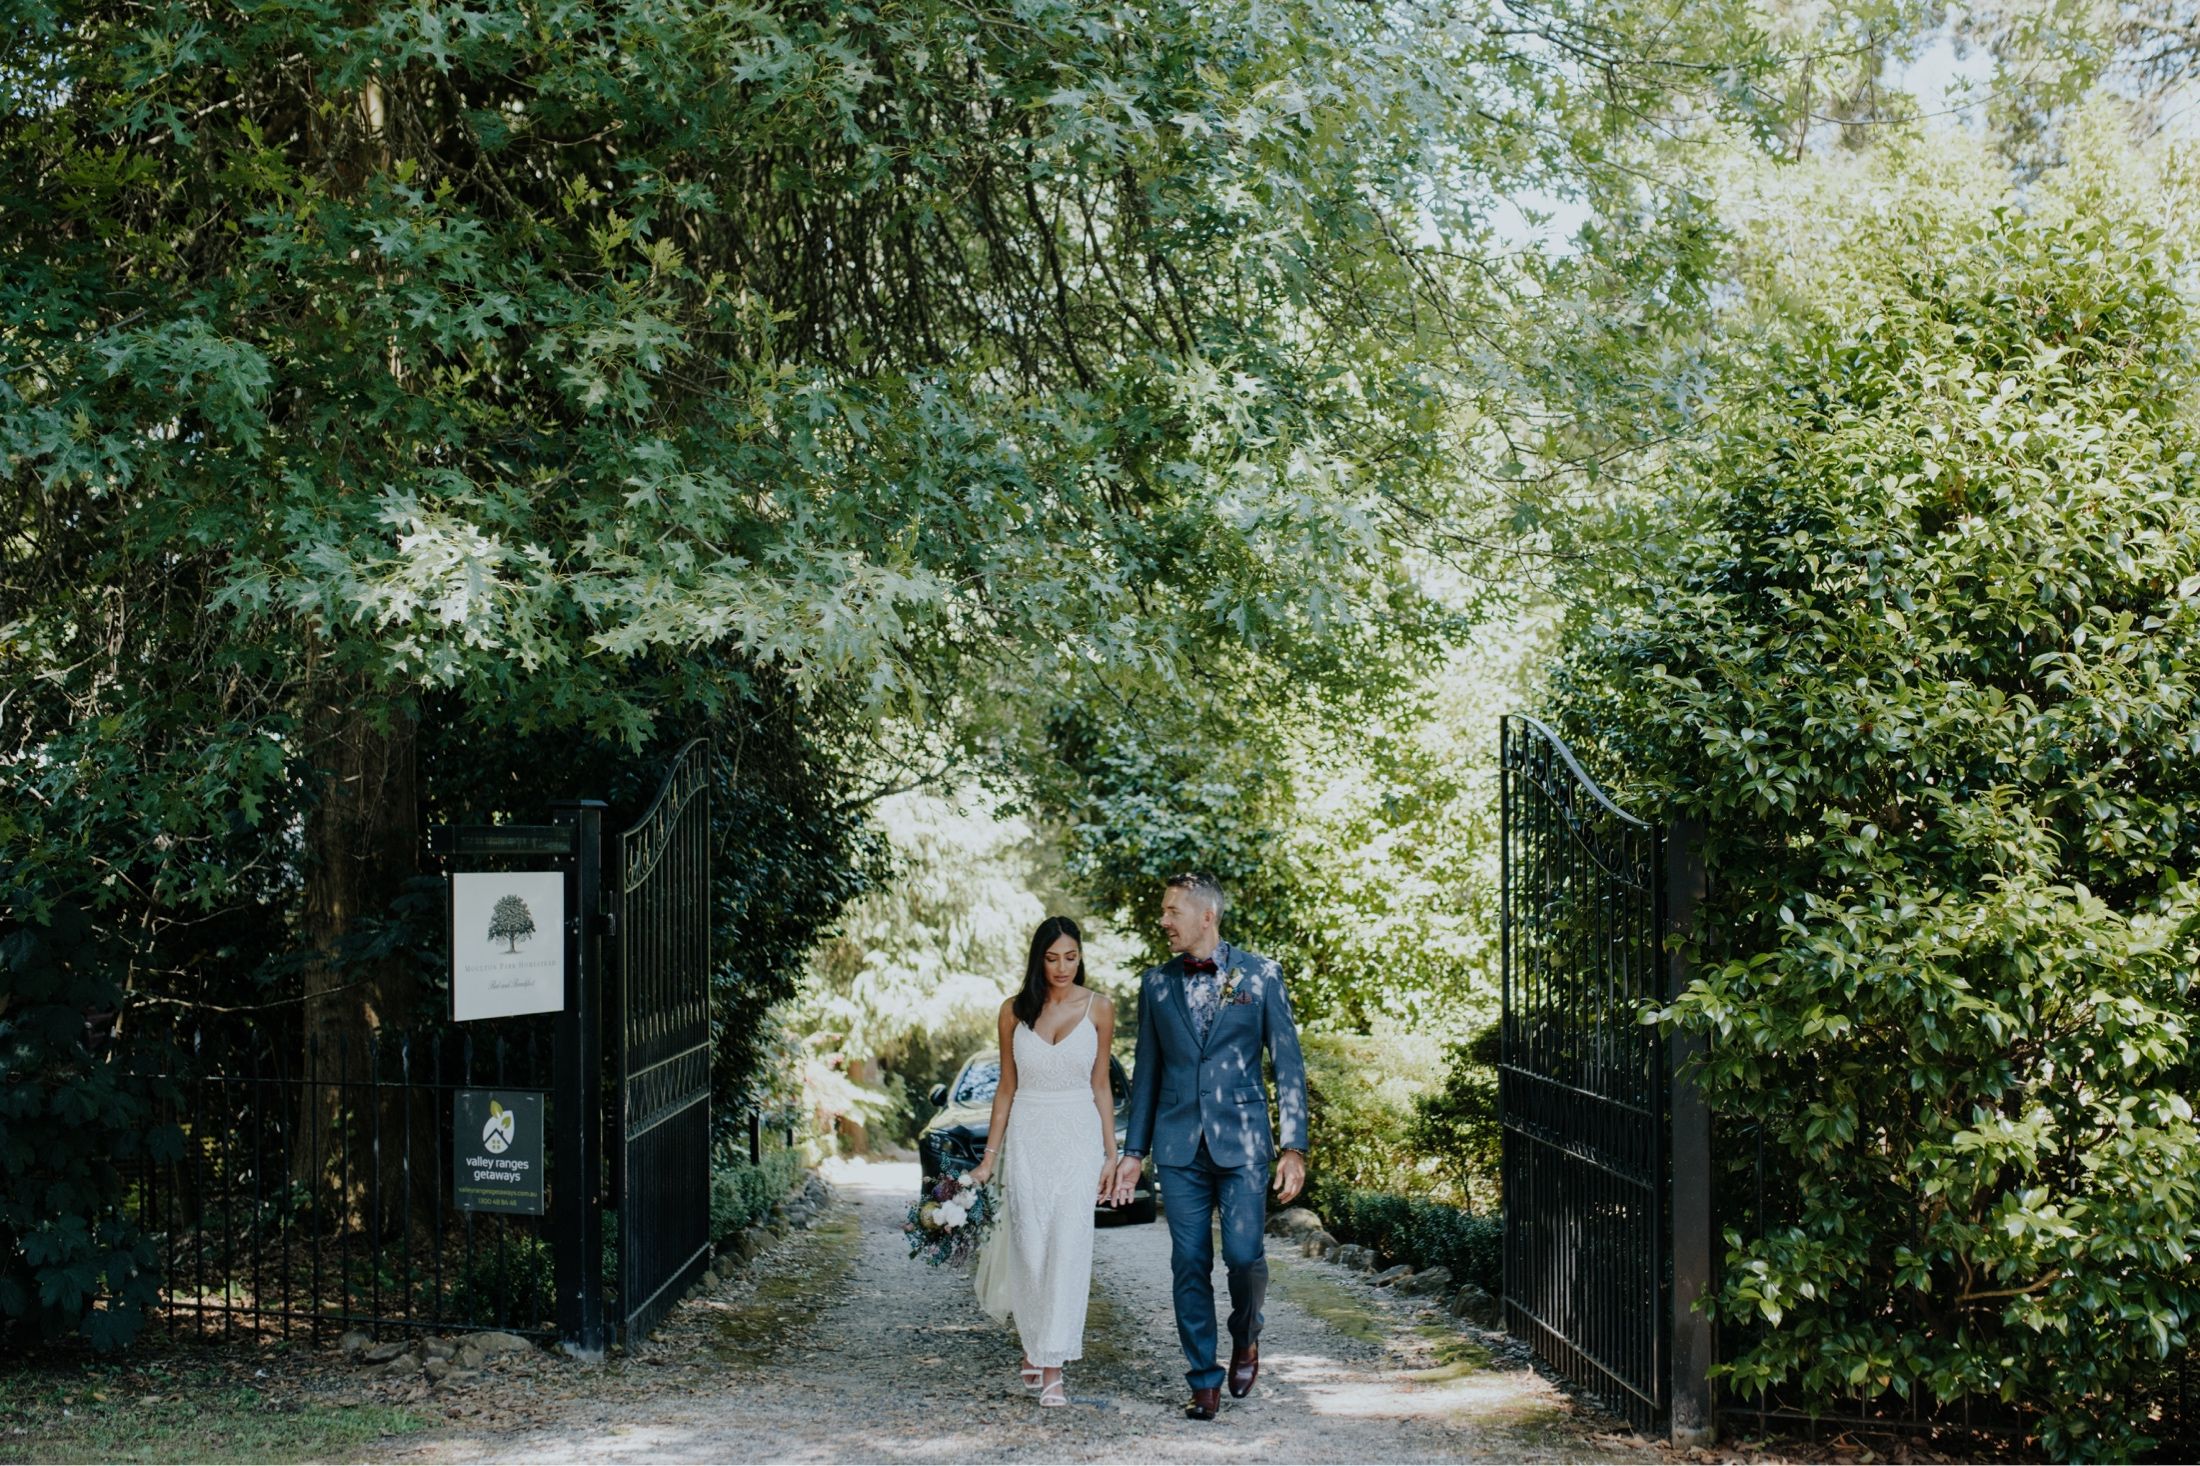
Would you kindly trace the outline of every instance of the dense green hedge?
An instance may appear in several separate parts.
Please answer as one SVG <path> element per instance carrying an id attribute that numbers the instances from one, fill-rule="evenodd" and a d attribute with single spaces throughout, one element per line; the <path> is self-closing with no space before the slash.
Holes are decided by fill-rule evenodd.
<path id="1" fill-rule="evenodd" d="M 1404 1262 L 1419 1270 L 1440 1266 L 1448 1269 L 1456 1283 L 1478 1285 L 1496 1296 L 1502 1287 L 1502 1225 L 1498 1218 L 1473 1214 L 1443 1203 L 1391 1193 L 1331 1185 L 1315 1187 L 1309 1202 L 1323 1219 L 1326 1229 L 1341 1241 L 1368 1246 L 1387 1262 Z"/>
<path id="2" fill-rule="evenodd" d="M 1997 1398 L 2035 1411 L 2042 1449 L 2056 1457 L 2127 1454 L 2144 1447 L 2143 1393 L 2200 1313 L 2200 1137 L 2192 1123 L 2191 984 L 2200 952 L 2200 458 L 2190 410 L 2200 379 L 2177 253 L 2114 180 L 2077 165 L 2036 185 L 2023 207 L 1960 218 L 1928 180 L 1896 180 L 1885 212 L 1825 223 L 1843 242 L 1814 285 L 1829 296 L 1815 316 L 1774 337 L 1725 397 L 1721 430 L 1678 458 L 1598 612 L 1577 620 L 1559 686 L 1563 717 L 1596 766 L 1622 775 L 1630 802 L 1706 820 L 1713 880 L 1694 983 L 1664 1016 L 1713 1040 L 1703 1080 L 1726 1125 L 1764 1136 L 1773 1210 L 1728 1231 L 1722 1293 L 1728 1388 L 1824 1403 L 1856 1397 Z"/>
<path id="3" fill-rule="evenodd" d="M 1325 1185 L 1429 1197 L 1456 1205 L 1480 1202 L 1452 1183 L 1458 1172 L 1457 1158 L 1435 1154 L 1418 1134 L 1417 1121 L 1423 1107 L 1439 1094 L 1450 1053 L 1437 1037 L 1402 1027 L 1387 1027 L 1376 1035 L 1310 1031 L 1300 1033 L 1310 1102 L 1310 1172 Z"/>
<path id="4" fill-rule="evenodd" d="M 789 1194 L 806 1169 L 800 1149 L 765 1147 L 759 1165 L 750 1165 L 745 1155 L 735 1157 L 722 1153 L 714 1160 L 710 1196 L 710 1231 L 713 1242 L 721 1244 L 767 1215 L 773 1204 Z"/>
<path id="5" fill-rule="evenodd" d="M 1496 1212 L 1501 1204 L 1501 1132 L 1498 1103 L 1499 1026 L 1491 1023 L 1448 1049 L 1441 1083 L 1417 1098 L 1404 1141 L 1431 1169 L 1439 1194 L 1449 1193 L 1466 1201 L 1472 1210 Z"/>
<path id="6" fill-rule="evenodd" d="M 555 1258 L 548 1237 L 533 1233 L 500 1231 L 483 1237 L 461 1266 L 449 1300 L 450 1316 L 467 1324 L 506 1328 L 540 1328 L 555 1320 Z M 615 1234 L 604 1251 L 604 1276 L 609 1280 L 618 1277 Z M 616 1213 L 610 1213 L 608 1232 L 616 1234 Z"/>
<path id="7" fill-rule="evenodd" d="M 126 1062 L 111 1034 L 112 1016 L 124 1000 L 120 947 L 79 904 L 60 903 L 42 921 L 0 919 L 0 1348 L 81 1333 L 103 1348 L 133 1337 L 158 1295 L 159 1248 L 129 1214 L 130 1172 L 150 1161 L 174 1161 L 184 1144 L 178 1126 L 155 1122 L 159 1101 L 174 1095 L 150 1074 L 158 1057 L 152 1045 L 142 1045 L 136 1063 Z M 5 863 L 0 861 L 0 909 L 5 909 Z"/>
<path id="8" fill-rule="evenodd" d="M 1407 1262 L 1417 1269 L 1443 1265 L 1461 1283 L 1476 1283 L 1494 1294 L 1501 1290 L 1501 1225 L 1496 1216 L 1497 1136 L 1491 1046 L 1480 1037 L 1448 1047 L 1432 1037 L 1396 1029 L 1374 1036 L 1311 1032 L 1302 1034 L 1312 1115 L 1308 1200 L 1337 1239 L 1371 1247 L 1388 1260 Z"/>

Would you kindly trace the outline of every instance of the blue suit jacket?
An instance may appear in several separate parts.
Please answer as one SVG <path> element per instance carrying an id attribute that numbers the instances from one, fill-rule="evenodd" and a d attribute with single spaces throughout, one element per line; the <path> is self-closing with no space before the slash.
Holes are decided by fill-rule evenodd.
<path id="1" fill-rule="evenodd" d="M 1185 993 L 1181 956 L 1147 971 L 1142 977 L 1131 1097 L 1124 1148 L 1151 1153 L 1158 1165 L 1192 1165 L 1203 1134 L 1213 1159 L 1222 1166 L 1268 1165 L 1276 1151 L 1261 1068 L 1262 1049 L 1272 1055 L 1283 1149 L 1306 1150 L 1308 1111 L 1303 1059 L 1280 967 L 1275 961 L 1223 944 L 1217 949 L 1219 983 L 1235 991 L 1218 1009 L 1204 1043 L 1198 1039 Z"/>

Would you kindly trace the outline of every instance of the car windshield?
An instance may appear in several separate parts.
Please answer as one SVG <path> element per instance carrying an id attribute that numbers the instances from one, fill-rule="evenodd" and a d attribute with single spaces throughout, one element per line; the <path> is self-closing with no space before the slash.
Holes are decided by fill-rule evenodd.
<path id="1" fill-rule="evenodd" d="M 1000 1076 L 998 1059 L 993 1056 L 970 1060 L 959 1077 L 950 1102 L 956 1105 L 970 1105 L 981 1104 L 991 1099 L 998 1090 Z M 1111 1058 L 1110 1073 L 1113 1102 L 1119 1107 L 1126 1101 L 1128 1089 L 1127 1077 L 1122 1065 Z"/>
<path id="2" fill-rule="evenodd" d="M 964 1070 L 958 1081 L 953 1097 L 953 1104 L 961 1105 L 981 1103 L 993 1097 L 999 1087 L 1000 1071 L 998 1058 L 985 1058 L 972 1061 Z"/>

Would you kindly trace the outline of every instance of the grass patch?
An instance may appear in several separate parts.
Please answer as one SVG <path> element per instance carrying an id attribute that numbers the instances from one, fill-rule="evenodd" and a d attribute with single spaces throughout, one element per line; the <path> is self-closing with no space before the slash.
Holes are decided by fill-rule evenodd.
<path id="1" fill-rule="evenodd" d="M 1282 1267 L 1271 1270 L 1270 1288 L 1334 1329 L 1363 1343 L 1382 1347 L 1392 1342 L 1399 1321 L 1352 1286 L 1322 1270 L 1309 1267 Z M 1435 1362 L 1432 1366 L 1407 1373 L 1406 1377 L 1418 1382 L 1435 1383 L 1463 1378 L 1489 1368 L 1494 1361 L 1487 1348 L 1442 1324 L 1418 1323 L 1411 1330 L 1426 1345 Z"/>
<path id="2" fill-rule="evenodd" d="M 1334 1329 L 1362 1343 L 1379 1346 L 1385 1343 L 1390 1331 L 1376 1307 L 1342 1283 L 1310 1267 L 1271 1267 L 1269 1287 Z"/>
<path id="3" fill-rule="evenodd" d="M 802 1331 L 833 1303 L 853 1265 L 861 1244 L 859 1221 L 850 1209 L 834 1208 L 802 1234 L 806 1242 L 784 1270 L 765 1272 L 747 1298 L 722 1304 L 714 1311 L 712 1352 L 727 1363 L 758 1364 L 770 1361 L 794 1335 Z"/>
<path id="4" fill-rule="evenodd" d="M 1136 1322 L 1127 1316 L 1103 1283 L 1097 1277 L 1089 1295 L 1083 1360 L 1078 1367 L 1081 1378 L 1129 1381 L 1142 1366 L 1146 1340 Z"/>
<path id="5" fill-rule="evenodd" d="M 1436 1362 L 1430 1367 L 1410 1372 L 1406 1377 L 1417 1382 L 1436 1383 L 1460 1379 L 1479 1373 L 1489 1368 L 1493 1361 L 1488 1349 L 1450 1329 L 1439 1325 L 1422 1324 L 1417 1331 L 1428 1344 Z"/>
<path id="6" fill-rule="evenodd" d="M 369 1442 L 422 1429 L 428 1422 L 406 1410 L 369 1403 L 346 1406 L 289 1389 L 239 1380 L 237 1365 L 193 1360 L 162 1360 L 131 1365 L 92 1363 L 73 1368 L 25 1368 L 0 1379 L 0 1462 L 39 1461 L 200 1462 L 316 1460 L 351 1454 Z"/>

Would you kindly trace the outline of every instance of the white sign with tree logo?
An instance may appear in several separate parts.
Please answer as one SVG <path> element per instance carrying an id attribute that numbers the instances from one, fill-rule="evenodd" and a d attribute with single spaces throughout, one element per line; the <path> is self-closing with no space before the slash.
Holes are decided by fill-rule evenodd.
<path id="1" fill-rule="evenodd" d="M 493 873 L 459 872 L 452 874 L 452 991 L 454 1020 L 463 1021 L 559 1011 L 565 998 L 564 876 L 557 871 Z"/>

